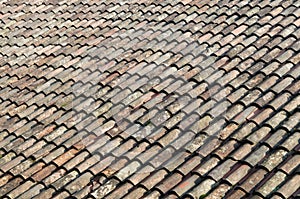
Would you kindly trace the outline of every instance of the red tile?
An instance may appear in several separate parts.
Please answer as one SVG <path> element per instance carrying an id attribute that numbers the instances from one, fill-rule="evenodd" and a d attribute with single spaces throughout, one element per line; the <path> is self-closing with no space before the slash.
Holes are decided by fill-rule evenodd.
<path id="1" fill-rule="evenodd" d="M 138 198 L 142 197 L 146 191 L 144 188 L 140 187 L 139 187 L 135 189 L 134 189 L 131 191 L 125 196 L 124 197 L 125 199 Z"/>
<path id="2" fill-rule="evenodd" d="M 247 194 L 245 192 L 239 189 L 234 189 L 236 190 L 233 190 L 230 194 L 226 195 L 226 198 L 233 199 L 241 197 L 243 197 Z"/>
<path id="3" fill-rule="evenodd" d="M 35 184 L 31 181 L 26 181 L 24 182 L 19 186 L 8 194 L 6 195 L 12 198 L 18 197 L 20 194 L 26 192 L 30 187 L 34 185 Z"/>
<path id="4" fill-rule="evenodd" d="M 0 184 L 0 188 L 1 187 L 6 184 L 9 180 L 13 178 L 13 176 L 9 174 L 5 174 L 1 176 Z"/>
<path id="5" fill-rule="evenodd" d="M 283 173 L 279 171 L 280 172 L 277 172 L 269 179 L 260 187 L 257 190 L 257 192 L 261 194 L 264 198 L 265 197 L 271 194 L 277 186 L 285 180 L 286 175 Z"/>
<path id="6" fill-rule="evenodd" d="M 206 179 L 203 181 L 198 185 L 190 191 L 189 192 L 188 194 L 191 195 L 196 198 L 200 198 L 202 196 L 207 194 L 213 187 L 216 182 L 214 180 L 208 179 Z"/>
<path id="7" fill-rule="evenodd" d="M 263 170 L 264 169 L 260 169 L 256 171 L 249 176 L 240 186 L 242 189 L 249 193 L 253 188 L 261 182 L 267 174 L 267 171 Z"/>
<path id="8" fill-rule="evenodd" d="M 15 178 L 10 181 L 0 188 L 0 195 L 3 196 L 5 195 L 12 190 L 18 187 L 22 184 L 23 181 L 21 177 L 16 177 L 18 178 Z"/>
<path id="9" fill-rule="evenodd" d="M 226 179 L 231 185 L 235 185 L 236 184 L 243 178 L 248 174 L 251 168 L 247 165 L 241 165 L 241 166 L 237 168 L 237 169 L 233 171 L 233 173 L 229 175 Z"/>
<path id="10" fill-rule="evenodd" d="M 197 175 L 193 174 L 195 175 L 190 176 L 183 181 L 173 189 L 171 190 L 174 191 L 177 195 L 181 196 L 185 193 L 190 189 L 196 185 L 197 183 L 201 178 Z"/>
<path id="11" fill-rule="evenodd" d="M 266 176 L 264 170 L 282 172 L 287 176 L 294 172 L 298 162 L 297 155 L 289 152 L 299 150 L 297 123 L 299 116 L 297 112 L 298 102 L 298 53 L 299 48 L 297 23 L 298 5 L 289 1 L 254 1 L 247 5 L 243 1 L 222 2 L 218 5 L 213 1 L 187 1 L 180 3 L 163 4 L 159 2 L 152 4 L 143 0 L 140 4 L 88 3 L 69 2 L 61 4 L 54 3 L 14 5 L 9 2 L 2 8 L 0 18 L 7 26 L 0 31 L 4 36 L 1 43 L 2 57 L 0 61 L 3 75 L 0 79 L 0 107 L 2 115 L 0 128 L 5 129 L 0 135 L 1 157 L 1 193 L 24 197 L 48 198 L 85 197 L 91 192 L 89 183 L 90 171 L 102 179 L 92 189 L 93 197 L 117 198 L 164 197 L 168 198 L 189 197 L 228 198 L 251 197 L 256 198 L 281 196 L 290 197 L 296 192 L 289 184 L 297 182 L 292 177 L 273 179 L 273 172 Z M 150 120 L 153 124 L 150 133 L 142 137 L 139 133 Z M 247 166 L 234 166 L 237 161 L 247 162 Z M 28 9 L 36 12 L 29 21 Z M 187 149 L 173 156 L 175 151 L 183 148 Z M 42 184 L 32 184 L 34 180 L 43 180 Z M 44 184 L 51 184 L 53 188 L 45 188 Z M 278 180 L 284 182 L 274 188 Z M 247 173 L 251 164 L 253 173 Z M 60 20 L 54 20 L 54 12 Z M 96 142 L 96 134 L 102 135 Z M 24 184 L 17 176 L 23 176 Z M 211 140 L 207 135 L 215 135 Z M 159 171 L 153 167 L 163 167 Z M 160 146 L 174 147 L 165 149 Z M 197 156 L 190 154 L 197 151 Z"/>
<path id="12" fill-rule="evenodd" d="M 255 124 L 260 124 L 270 117 L 273 114 L 273 110 L 271 109 L 262 109 L 264 110 L 260 110 L 260 112 L 256 114 L 254 112 L 254 114 L 250 119 L 255 122 L 257 123 Z"/>
<path id="13" fill-rule="evenodd" d="M 170 176 L 166 178 L 157 186 L 156 187 L 161 191 L 164 193 L 168 192 L 170 190 L 179 183 L 182 179 L 182 175 L 178 173 L 175 173 Z"/>
<path id="14" fill-rule="evenodd" d="M 292 176 L 292 178 L 287 181 L 277 192 L 278 192 L 284 196 L 286 198 L 287 198 L 291 197 L 294 192 L 295 194 L 297 190 L 297 186 L 294 186 L 298 184 L 299 184 L 300 180 L 300 176 L 299 174 L 295 174 L 297 175 Z"/>
<path id="15" fill-rule="evenodd" d="M 149 190 L 150 189 L 153 187 L 163 179 L 167 174 L 167 172 L 163 170 L 160 170 L 156 171 L 150 176 L 145 180 L 142 182 L 140 183 L 144 186 Z"/>
<path id="16" fill-rule="evenodd" d="M 230 159 L 227 159 L 227 160 L 218 166 L 213 169 L 208 175 L 212 177 L 213 179 L 217 181 L 224 177 L 225 174 L 230 171 L 235 163 L 236 162 Z"/>
<path id="17" fill-rule="evenodd" d="M 39 181 L 40 181 L 51 174 L 56 168 L 57 167 L 53 165 L 49 165 L 49 166 L 44 167 L 42 170 L 32 176 L 33 179 L 38 182 Z"/>
<path id="18" fill-rule="evenodd" d="M 296 155 L 286 160 L 285 162 L 281 167 L 280 165 L 280 169 L 284 171 L 285 173 L 290 174 L 291 174 L 294 169 L 296 168 L 299 163 L 300 159 L 300 155 Z"/>

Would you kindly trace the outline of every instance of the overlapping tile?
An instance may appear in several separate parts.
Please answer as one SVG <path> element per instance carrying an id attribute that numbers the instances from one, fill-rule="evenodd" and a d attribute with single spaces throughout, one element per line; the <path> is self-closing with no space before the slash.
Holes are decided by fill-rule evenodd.
<path id="1" fill-rule="evenodd" d="M 149 0 L 135 1 L 35 1 L 30 2 L 0 1 L 0 193 L 0 197 L 17 198 L 109 198 L 239 198 L 245 197 L 270 198 L 291 198 L 299 196 L 299 119 L 299 39 L 300 1 L 226 1 L 153 1 Z"/>

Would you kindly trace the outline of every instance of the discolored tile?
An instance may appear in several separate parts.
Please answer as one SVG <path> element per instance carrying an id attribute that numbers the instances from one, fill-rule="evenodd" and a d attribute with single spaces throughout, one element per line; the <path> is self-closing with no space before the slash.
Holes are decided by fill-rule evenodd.
<path id="1" fill-rule="evenodd" d="M 32 2 L 28 3 L 5 1 L 1 9 L 0 68 L 0 197 L 21 198 L 180 198 L 280 198 L 297 197 L 296 187 L 291 185 L 298 183 L 299 121 L 299 27 L 299 3 L 294 1 L 236 1 L 137 1 L 121 3 L 113 0 L 102 2 L 97 0 L 92 2 Z"/>

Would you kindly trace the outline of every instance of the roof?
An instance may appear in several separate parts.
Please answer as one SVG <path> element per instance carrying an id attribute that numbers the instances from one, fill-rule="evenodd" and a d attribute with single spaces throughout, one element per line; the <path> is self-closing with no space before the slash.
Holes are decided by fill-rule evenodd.
<path id="1" fill-rule="evenodd" d="M 299 84 L 300 0 L 230 1 L 226 0 L 172 1 L 131 0 L 127 1 L 74 1 L 1 1 L 0 5 L 0 193 L 0 197 L 7 198 L 129 198 L 240 198 L 244 197 L 263 198 L 282 198 L 299 197 L 300 173 Z"/>

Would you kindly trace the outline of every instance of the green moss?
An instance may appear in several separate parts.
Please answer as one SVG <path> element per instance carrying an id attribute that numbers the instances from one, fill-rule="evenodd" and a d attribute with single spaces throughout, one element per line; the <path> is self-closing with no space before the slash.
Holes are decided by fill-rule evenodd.
<path id="1" fill-rule="evenodd" d="M 72 102 L 67 101 L 65 102 L 62 104 L 61 103 L 61 107 L 65 107 L 71 103 Z"/>
<path id="2" fill-rule="evenodd" d="M 146 126 L 147 126 L 151 124 L 151 121 L 149 120 L 143 125 Z"/>

